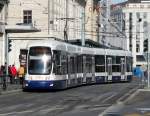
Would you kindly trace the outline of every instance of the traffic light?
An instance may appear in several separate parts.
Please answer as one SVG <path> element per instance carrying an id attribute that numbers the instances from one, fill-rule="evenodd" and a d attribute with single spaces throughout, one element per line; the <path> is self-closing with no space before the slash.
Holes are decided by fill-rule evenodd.
<path id="1" fill-rule="evenodd" d="M 147 52 L 148 50 L 148 39 L 144 40 L 144 52 Z"/>
<path id="2" fill-rule="evenodd" d="M 12 40 L 8 39 L 8 51 L 9 53 L 12 49 L 11 48 L 12 44 Z"/>

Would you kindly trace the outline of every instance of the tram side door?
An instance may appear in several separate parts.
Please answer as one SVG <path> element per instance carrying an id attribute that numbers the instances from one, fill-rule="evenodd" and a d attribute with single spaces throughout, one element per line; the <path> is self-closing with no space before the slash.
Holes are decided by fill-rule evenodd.
<path id="1" fill-rule="evenodd" d="M 108 81 L 112 81 L 112 59 L 113 58 L 109 57 L 107 59 L 107 69 L 108 77 Z"/>
<path id="2" fill-rule="evenodd" d="M 92 81 L 95 82 L 95 58 L 96 57 L 92 56 Z"/>
<path id="3" fill-rule="evenodd" d="M 86 68 L 86 57 L 87 56 L 83 55 L 83 81 L 81 82 L 86 83 L 86 73 L 87 75 Z"/>
<path id="4" fill-rule="evenodd" d="M 70 71 L 71 73 L 70 67 L 71 69 L 70 60 L 70 55 L 68 55 L 67 62 L 67 67 L 68 79 L 68 86 L 72 85 L 71 84 L 71 80 L 70 82 L 71 78 L 70 80 L 71 76 L 71 75 Z"/>
<path id="5" fill-rule="evenodd" d="M 72 86 L 76 85 L 77 81 L 77 75 L 76 71 L 77 69 L 76 60 L 76 56 L 75 55 L 71 55 L 69 58 L 68 69 L 68 73 L 69 77 L 68 75 L 68 81 L 70 85 L 71 86 Z"/>
<path id="6" fill-rule="evenodd" d="M 125 78 L 125 59 L 123 58 L 119 59 L 121 60 L 121 80 L 124 80 Z"/>

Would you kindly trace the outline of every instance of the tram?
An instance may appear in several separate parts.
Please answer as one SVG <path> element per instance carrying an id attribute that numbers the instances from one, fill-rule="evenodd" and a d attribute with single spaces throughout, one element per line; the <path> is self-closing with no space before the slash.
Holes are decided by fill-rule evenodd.
<path id="1" fill-rule="evenodd" d="M 44 40 L 40 41 L 36 41 L 32 42 L 28 45 L 27 64 L 27 74 L 26 74 L 24 82 L 23 87 L 24 90 L 35 89 L 63 89 L 71 87 L 79 86 L 79 85 L 99 83 L 118 82 L 124 82 L 131 81 L 132 79 L 132 57 L 131 52 L 122 50 L 107 49 L 101 48 L 93 48 L 85 47 L 74 45 L 60 41 L 54 40 Z"/>

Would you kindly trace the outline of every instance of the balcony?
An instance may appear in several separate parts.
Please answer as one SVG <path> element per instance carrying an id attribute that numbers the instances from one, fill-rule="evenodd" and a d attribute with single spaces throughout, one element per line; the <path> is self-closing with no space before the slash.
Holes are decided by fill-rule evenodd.
<path id="1" fill-rule="evenodd" d="M 8 3 L 10 1 L 8 0 L 0 0 L 0 13 L 2 9 L 3 9 L 4 5 Z"/>
<path id="2" fill-rule="evenodd" d="M 15 25 L 6 25 L 5 27 L 5 31 L 8 33 L 21 33 L 34 32 L 40 32 L 40 30 L 36 28 L 36 27 L 31 24 L 28 24 L 18 23 Z"/>

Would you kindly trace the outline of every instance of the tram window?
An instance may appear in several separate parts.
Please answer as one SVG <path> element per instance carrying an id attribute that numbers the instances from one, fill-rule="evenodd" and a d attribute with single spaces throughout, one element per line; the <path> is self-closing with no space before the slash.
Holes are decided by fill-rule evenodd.
<path id="1" fill-rule="evenodd" d="M 62 70 L 62 74 L 67 74 L 67 53 L 63 52 L 61 52 L 61 58 Z"/>
<path id="2" fill-rule="evenodd" d="M 105 66 L 103 65 L 97 65 L 95 68 L 95 72 L 105 72 Z"/>
<path id="3" fill-rule="evenodd" d="M 65 52 L 59 51 L 54 51 L 54 73 L 60 75 L 68 73 L 67 72 L 67 62 L 66 64 L 67 60 L 67 54 Z"/>
<path id="4" fill-rule="evenodd" d="M 31 47 L 29 51 L 29 55 L 36 56 L 42 55 L 45 54 L 51 55 L 51 49 L 48 47 L 42 47 L 38 46 L 36 47 Z"/>
<path id="5" fill-rule="evenodd" d="M 62 74 L 61 67 L 61 60 L 60 62 L 61 58 L 60 60 L 61 56 L 60 58 L 61 54 L 61 52 L 59 51 L 54 51 L 54 73 L 59 75 Z"/>
<path id="6" fill-rule="evenodd" d="M 92 72 L 92 56 L 87 56 L 86 59 L 86 72 L 88 73 Z"/>
<path id="7" fill-rule="evenodd" d="M 120 69 L 120 65 L 119 64 L 116 64 L 112 65 L 112 72 L 120 72 L 121 70 Z"/>
<path id="8" fill-rule="evenodd" d="M 112 56 L 112 64 L 116 64 L 116 56 Z"/>
<path id="9" fill-rule="evenodd" d="M 104 65 L 105 63 L 105 56 L 103 55 L 96 55 L 95 58 L 95 64 L 100 65 Z"/>
<path id="10" fill-rule="evenodd" d="M 95 58 L 95 72 L 105 72 L 105 56 L 101 55 L 96 55 Z"/>
<path id="11" fill-rule="evenodd" d="M 126 57 L 126 60 L 127 72 L 132 72 L 132 57 Z"/>
<path id="12" fill-rule="evenodd" d="M 116 56 L 116 64 L 121 64 L 121 56 Z"/>
<path id="13" fill-rule="evenodd" d="M 73 65 L 75 65 L 74 61 L 75 63 L 75 58 L 74 57 L 70 57 L 70 72 L 71 74 L 75 73 L 75 66 Z"/>
<path id="14" fill-rule="evenodd" d="M 77 56 L 77 73 L 82 73 L 83 71 L 83 57 L 81 56 Z"/>

